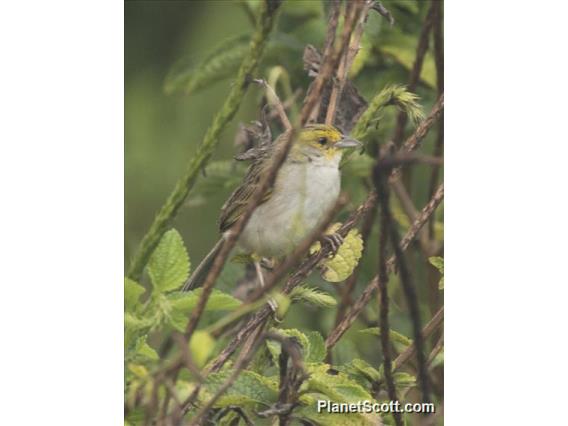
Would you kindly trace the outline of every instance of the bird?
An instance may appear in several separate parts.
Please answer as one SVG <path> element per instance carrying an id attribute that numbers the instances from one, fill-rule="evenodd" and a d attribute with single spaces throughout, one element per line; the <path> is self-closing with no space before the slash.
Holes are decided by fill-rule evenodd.
<path id="1" fill-rule="evenodd" d="M 278 171 L 273 184 L 263 195 L 237 240 L 238 247 L 253 259 L 261 287 L 264 283 L 259 260 L 264 258 L 275 259 L 285 257 L 324 220 L 327 212 L 335 205 L 340 193 L 340 163 L 344 149 L 361 147 L 362 143 L 348 136 L 332 125 L 320 124 L 309 124 L 297 132 L 286 158 Z M 182 288 L 183 292 L 192 290 L 202 285 L 215 259 L 223 244 L 224 237 L 238 221 L 245 211 L 249 201 L 262 184 L 262 178 L 271 167 L 275 150 L 282 146 L 289 136 L 290 129 L 280 135 L 274 142 L 247 151 L 240 159 L 253 160 L 242 182 L 229 197 L 221 209 L 219 220 L 219 230 L 222 236 L 190 276 Z"/>

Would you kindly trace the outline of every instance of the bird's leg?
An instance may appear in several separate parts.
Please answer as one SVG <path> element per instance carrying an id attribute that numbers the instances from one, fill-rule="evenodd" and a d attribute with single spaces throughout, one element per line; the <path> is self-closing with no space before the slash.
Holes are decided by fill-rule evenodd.
<path id="1" fill-rule="evenodd" d="M 263 275 L 260 261 L 256 260 L 254 260 L 254 264 L 258 279 L 261 287 L 263 288 L 265 285 L 264 277 Z"/>
<path id="2" fill-rule="evenodd" d="M 255 258 L 254 260 L 254 264 L 257 275 L 261 288 L 264 288 L 265 286 L 264 276 L 262 271 L 261 260 L 259 260 Z M 276 314 L 277 310 L 278 306 L 274 298 L 268 298 L 268 303 L 273 312 Z M 276 319 L 276 315 L 274 316 Z"/>
<path id="3" fill-rule="evenodd" d="M 267 258 L 263 257 L 260 261 L 260 265 L 265 269 L 271 271 L 274 269 L 275 263 L 274 259 Z"/>

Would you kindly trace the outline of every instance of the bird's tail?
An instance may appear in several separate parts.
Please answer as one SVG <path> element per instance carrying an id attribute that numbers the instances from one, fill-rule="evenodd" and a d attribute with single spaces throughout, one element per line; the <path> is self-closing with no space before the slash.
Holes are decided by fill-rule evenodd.
<path id="1" fill-rule="evenodd" d="M 224 239 L 222 236 L 217 242 L 211 250 L 205 257 L 193 272 L 186 282 L 182 287 L 182 291 L 189 291 L 199 287 L 203 284 L 212 266 L 215 259 L 223 244 Z"/>

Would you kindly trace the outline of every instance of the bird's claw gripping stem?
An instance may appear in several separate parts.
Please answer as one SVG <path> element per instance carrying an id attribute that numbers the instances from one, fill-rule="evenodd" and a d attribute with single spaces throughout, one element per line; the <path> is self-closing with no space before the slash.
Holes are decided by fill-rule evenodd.
<path id="1" fill-rule="evenodd" d="M 343 243 L 344 242 L 344 238 L 338 233 L 332 233 L 334 234 L 329 234 L 322 237 L 322 244 L 326 244 L 330 247 L 332 256 L 334 256 L 337 252 Z"/>

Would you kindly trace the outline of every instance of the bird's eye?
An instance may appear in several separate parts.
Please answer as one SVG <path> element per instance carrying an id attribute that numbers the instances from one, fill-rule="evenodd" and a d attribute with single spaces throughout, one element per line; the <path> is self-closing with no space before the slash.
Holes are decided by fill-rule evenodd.
<path id="1" fill-rule="evenodd" d="M 319 137 L 318 143 L 323 146 L 323 145 L 327 144 L 327 138 L 325 137 L 321 137 L 320 139 Z"/>

